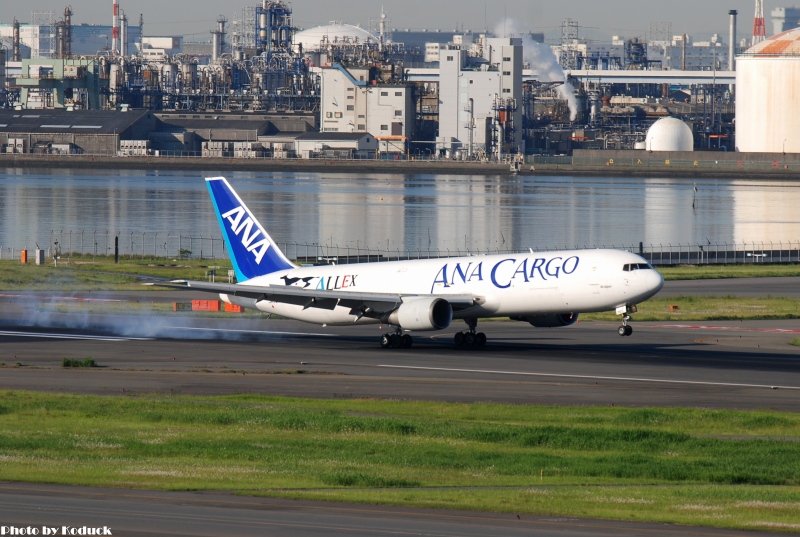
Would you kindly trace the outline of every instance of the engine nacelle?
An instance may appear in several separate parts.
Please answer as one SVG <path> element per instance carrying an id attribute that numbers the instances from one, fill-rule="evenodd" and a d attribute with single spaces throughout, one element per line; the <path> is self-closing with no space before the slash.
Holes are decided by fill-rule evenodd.
<path id="1" fill-rule="evenodd" d="M 511 319 L 527 322 L 533 326 L 539 328 L 545 328 L 569 326 L 576 323 L 578 319 L 578 314 L 570 313 L 565 313 L 563 314 L 548 314 L 534 315 L 522 317 L 516 317 Z"/>
<path id="2" fill-rule="evenodd" d="M 413 298 L 405 301 L 395 310 L 390 313 L 384 322 L 401 327 L 408 330 L 441 330 L 446 328 L 451 324 L 453 317 L 452 306 L 446 300 L 439 298 Z"/>

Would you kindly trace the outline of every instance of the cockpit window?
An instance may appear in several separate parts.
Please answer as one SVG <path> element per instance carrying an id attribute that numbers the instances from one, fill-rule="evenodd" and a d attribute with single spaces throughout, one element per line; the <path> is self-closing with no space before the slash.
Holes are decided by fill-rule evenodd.
<path id="1" fill-rule="evenodd" d="M 649 263 L 634 263 L 632 264 L 625 264 L 623 267 L 623 271 L 628 272 L 638 270 L 654 269 Z"/>

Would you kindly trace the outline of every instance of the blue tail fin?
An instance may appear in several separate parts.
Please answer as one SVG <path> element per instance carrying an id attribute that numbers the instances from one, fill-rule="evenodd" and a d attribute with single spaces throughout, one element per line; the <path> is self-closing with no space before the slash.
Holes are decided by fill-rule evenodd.
<path id="1" fill-rule="evenodd" d="M 237 281 L 241 282 L 259 276 L 296 267 L 285 256 L 232 188 L 224 177 L 206 178 L 207 185 L 230 257 L 237 277 Z"/>

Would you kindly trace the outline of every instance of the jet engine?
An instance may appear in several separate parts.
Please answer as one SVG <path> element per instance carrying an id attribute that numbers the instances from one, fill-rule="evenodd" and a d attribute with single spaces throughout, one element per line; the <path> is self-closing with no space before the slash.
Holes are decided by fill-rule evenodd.
<path id="1" fill-rule="evenodd" d="M 548 314 L 534 315 L 522 317 L 515 317 L 511 319 L 515 320 L 527 322 L 533 326 L 539 328 L 545 328 L 570 326 L 578 321 L 578 314 L 570 313 L 565 313 L 563 314 Z"/>
<path id="2" fill-rule="evenodd" d="M 406 300 L 381 321 L 410 330 L 441 330 L 446 328 L 451 324 L 453 317 L 452 306 L 446 300 L 439 298 L 412 298 Z"/>

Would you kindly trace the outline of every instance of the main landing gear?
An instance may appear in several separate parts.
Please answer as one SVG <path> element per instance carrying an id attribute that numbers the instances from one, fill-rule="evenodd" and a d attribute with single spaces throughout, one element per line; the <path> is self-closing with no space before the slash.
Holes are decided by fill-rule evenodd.
<path id="1" fill-rule="evenodd" d="M 487 338 L 485 334 L 481 332 L 476 332 L 477 324 L 477 319 L 466 319 L 465 321 L 468 326 L 468 332 L 459 332 L 454 335 L 454 342 L 457 348 L 479 348 L 484 346 L 487 340 Z"/>
<path id="2" fill-rule="evenodd" d="M 381 347 L 385 349 L 388 348 L 396 349 L 405 348 L 409 348 L 412 346 L 413 340 L 409 334 L 403 334 L 401 329 L 397 328 L 395 333 L 388 333 L 381 335 L 380 342 Z"/>
<path id="3" fill-rule="evenodd" d="M 627 336 L 631 336 L 633 332 L 633 327 L 627 324 L 631 319 L 630 315 L 626 313 L 623 316 L 622 321 L 622 325 L 618 327 L 618 334 L 623 337 Z"/>

